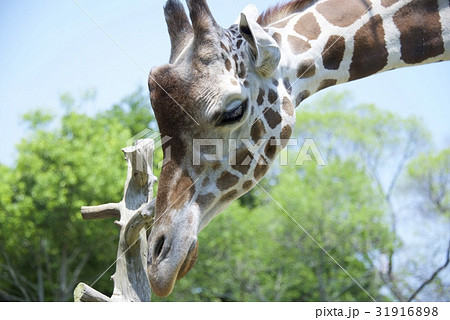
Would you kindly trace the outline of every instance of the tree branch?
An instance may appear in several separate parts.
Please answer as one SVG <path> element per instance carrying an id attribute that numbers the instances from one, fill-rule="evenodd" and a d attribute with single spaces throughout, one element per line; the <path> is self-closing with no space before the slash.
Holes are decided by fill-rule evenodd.
<path id="1" fill-rule="evenodd" d="M 429 284 L 437 277 L 439 273 L 447 267 L 450 263 L 450 240 L 448 246 L 447 251 L 446 260 L 444 264 L 437 269 L 436 270 L 425 282 L 423 282 L 421 286 L 412 294 L 408 300 L 408 302 L 410 302 L 414 299 L 415 299 L 418 294 Z"/>
<path id="2" fill-rule="evenodd" d="M 73 273 L 69 282 L 68 287 L 71 288 L 79 281 L 79 276 L 85 265 L 89 259 L 90 254 L 88 253 L 83 256 L 73 272 Z"/>
<path id="3" fill-rule="evenodd" d="M 24 301 L 23 299 L 17 296 L 11 294 L 7 292 L 0 288 L 0 297 L 4 297 L 2 298 L 6 301 L 15 302 L 20 302 Z"/>
<path id="4" fill-rule="evenodd" d="M 150 203 L 146 204 L 133 215 L 128 222 L 125 228 L 126 241 L 127 245 L 131 246 L 137 241 L 140 234 L 140 230 L 144 228 L 147 232 L 147 229 L 151 228 L 151 224 L 153 220 L 154 215 L 155 203 L 155 198 Z"/>
<path id="5" fill-rule="evenodd" d="M 147 262 L 148 246 L 146 232 L 151 226 L 153 219 L 155 203 L 152 199 L 153 193 L 153 184 L 156 179 L 152 174 L 153 162 L 153 140 L 147 139 L 138 141 L 135 146 L 128 147 L 123 150 L 128 166 L 127 178 L 125 182 L 123 200 L 117 204 L 109 204 L 93 207 L 82 207 L 83 218 L 89 220 L 113 217 L 119 219 L 115 222 L 120 228 L 118 249 L 117 251 L 116 270 L 112 278 L 114 285 L 113 296 L 109 298 L 82 283 L 78 285 L 74 293 L 75 301 L 151 301 L 151 289 L 147 274 Z M 75 279 L 83 265 L 81 264 L 73 275 Z"/>
<path id="6" fill-rule="evenodd" d="M 26 301 L 31 301 L 31 299 L 27 289 L 23 286 L 20 280 L 18 275 L 16 274 L 14 266 L 12 265 L 6 252 L 1 246 L 0 248 L 0 252 L 3 256 L 5 260 L 7 269 L 13 280 L 17 288 L 20 290 L 24 297 Z"/>
<path id="7" fill-rule="evenodd" d="M 74 295 L 74 301 L 77 302 L 111 302 L 112 300 L 108 297 L 83 283 L 81 283 L 75 288 Z"/>
<path id="8" fill-rule="evenodd" d="M 119 204 L 115 203 L 109 203 L 111 204 L 106 204 L 98 206 L 82 207 L 81 209 L 81 213 L 83 217 L 84 220 L 97 220 L 101 219 L 110 218 L 120 219 L 120 213 Z"/>

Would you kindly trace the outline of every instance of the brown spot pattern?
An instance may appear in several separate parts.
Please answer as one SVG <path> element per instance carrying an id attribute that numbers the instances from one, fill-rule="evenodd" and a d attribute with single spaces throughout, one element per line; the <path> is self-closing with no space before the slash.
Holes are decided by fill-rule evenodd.
<path id="1" fill-rule="evenodd" d="M 276 32 L 272 35 L 273 38 L 281 48 L 282 45 L 282 37 L 280 33 Z"/>
<path id="2" fill-rule="evenodd" d="M 385 34 L 382 19 L 380 15 L 377 15 L 372 17 L 369 21 L 356 32 L 354 39 L 354 51 L 350 68 L 350 81 L 369 76 L 381 70 L 386 66 L 388 59 L 388 53 L 385 41 Z"/>
<path id="3" fill-rule="evenodd" d="M 232 67 L 231 62 L 229 59 L 226 59 L 225 64 L 227 70 L 230 71 L 231 71 Z"/>
<path id="4" fill-rule="evenodd" d="M 301 92 L 297 95 L 296 100 L 296 106 L 300 105 L 300 103 L 311 95 L 310 91 L 309 90 L 305 90 Z"/>
<path id="5" fill-rule="evenodd" d="M 230 188 L 238 183 L 239 179 L 238 177 L 228 172 L 223 172 L 222 174 L 216 182 L 217 188 L 222 191 L 226 190 Z"/>
<path id="6" fill-rule="evenodd" d="M 215 196 L 213 193 L 209 193 L 207 194 L 198 196 L 196 201 L 198 205 L 202 208 L 207 208 L 211 205 L 215 198 Z"/>
<path id="7" fill-rule="evenodd" d="M 264 102 L 265 91 L 264 90 L 260 88 L 259 91 L 258 97 L 257 98 L 257 102 L 260 107 Z"/>
<path id="8" fill-rule="evenodd" d="M 381 0 L 382 7 L 383 6 L 387 8 L 394 4 L 398 2 L 400 0 Z"/>
<path id="9" fill-rule="evenodd" d="M 267 172 L 269 170 L 269 166 L 267 164 L 263 164 L 259 163 L 258 164 L 255 168 L 254 172 L 254 176 L 256 180 L 260 180 Z"/>
<path id="10" fill-rule="evenodd" d="M 228 53 L 229 51 L 229 50 L 222 41 L 221 43 L 221 47 L 224 51 Z"/>
<path id="11" fill-rule="evenodd" d="M 238 196 L 238 192 L 236 190 L 232 190 L 234 191 L 229 192 L 220 198 L 219 202 L 229 202 L 233 200 Z"/>
<path id="12" fill-rule="evenodd" d="M 324 2 L 317 5 L 317 11 L 321 14 L 332 24 L 341 27 L 348 27 L 360 18 L 369 8 L 371 4 L 368 0 L 331 0 Z"/>
<path id="13" fill-rule="evenodd" d="M 400 9 L 394 16 L 394 22 L 401 33 L 400 37 L 401 47 L 401 56 L 402 60 L 409 64 L 413 64 L 420 63 L 430 58 L 435 57 L 445 52 L 442 36 L 442 28 L 440 20 L 439 10 L 438 4 L 436 0 L 428 1 L 425 6 L 422 0 L 415 0 Z"/>
<path id="14" fill-rule="evenodd" d="M 288 19 L 285 20 L 280 22 L 279 22 L 271 26 L 276 28 L 280 28 L 282 29 L 286 27 L 290 20 Z"/>
<path id="15" fill-rule="evenodd" d="M 265 154 L 268 159 L 273 160 L 276 155 L 278 147 L 276 143 L 276 139 L 275 137 L 271 137 L 271 138 L 266 145 L 264 151 Z"/>
<path id="16" fill-rule="evenodd" d="M 249 150 L 245 147 L 239 149 L 236 155 L 236 164 L 231 167 L 244 175 L 247 174 L 250 168 L 250 164 L 252 159 L 253 159 L 252 155 Z"/>
<path id="17" fill-rule="evenodd" d="M 251 135 L 252 139 L 255 143 L 259 141 L 264 135 L 266 133 L 265 130 L 263 122 L 262 123 L 261 119 L 258 119 L 252 126 L 251 131 Z"/>
<path id="18" fill-rule="evenodd" d="M 322 55 L 323 60 L 323 64 L 325 68 L 331 70 L 338 70 L 343 59 L 345 50 L 345 41 L 343 37 L 335 35 L 331 35 L 324 48 Z"/>
<path id="19" fill-rule="evenodd" d="M 309 50 L 311 47 L 309 43 L 300 38 L 295 36 L 289 35 L 288 38 L 288 40 L 292 53 L 297 55 L 305 52 Z"/>
<path id="20" fill-rule="evenodd" d="M 270 88 L 268 96 L 268 100 L 270 104 L 274 104 L 278 99 L 278 94 L 275 90 L 271 89 Z"/>
<path id="21" fill-rule="evenodd" d="M 171 210 L 177 210 L 183 207 L 187 202 L 191 200 L 192 197 L 195 192 L 195 187 L 192 180 L 188 174 L 185 171 L 184 173 L 175 185 L 174 191 L 170 193 L 169 203 L 171 203 Z"/>
<path id="22" fill-rule="evenodd" d="M 235 69 L 238 70 L 239 68 L 238 62 L 239 58 L 236 53 L 235 55 L 234 53 L 233 58 L 235 62 Z"/>
<path id="23" fill-rule="evenodd" d="M 282 148 L 285 148 L 288 142 L 287 140 L 291 137 L 292 133 L 292 129 L 289 125 L 285 125 L 287 126 L 284 126 L 281 132 L 280 138 L 282 143 Z"/>
<path id="24" fill-rule="evenodd" d="M 321 30 L 319 24 L 318 24 L 316 19 L 312 13 L 308 13 L 306 14 L 300 18 L 294 27 L 295 32 L 300 35 L 304 36 L 310 40 L 314 40 L 318 38 L 320 34 Z"/>
<path id="25" fill-rule="evenodd" d="M 203 173 L 204 168 L 202 166 L 198 165 L 194 165 L 193 167 L 195 172 L 197 175 L 201 175 L 202 171 Z"/>
<path id="26" fill-rule="evenodd" d="M 299 66 L 297 70 L 297 77 L 300 78 L 308 78 L 314 76 L 316 72 L 316 68 L 315 61 L 312 59 L 307 59 L 303 61 L 302 61 Z"/>
<path id="27" fill-rule="evenodd" d="M 243 190 L 246 191 L 250 190 L 253 186 L 253 184 L 254 184 L 252 180 L 248 180 L 250 181 L 246 181 L 243 185 Z"/>
<path id="28" fill-rule="evenodd" d="M 215 170 L 219 170 L 222 166 L 222 162 L 220 161 L 209 161 L 209 165 L 210 164 L 212 169 Z"/>
<path id="29" fill-rule="evenodd" d="M 286 77 L 283 79 L 283 83 L 289 95 L 290 94 L 292 93 L 292 87 L 290 81 L 288 77 Z"/>
<path id="30" fill-rule="evenodd" d="M 240 79 L 241 78 L 242 79 L 246 77 L 246 68 L 244 63 L 242 61 L 240 64 L 240 70 L 238 75 Z"/>
<path id="31" fill-rule="evenodd" d="M 337 81 L 336 79 L 325 79 L 320 83 L 318 88 L 317 91 L 319 91 L 334 85 L 338 82 Z"/>
<path id="32" fill-rule="evenodd" d="M 274 129 L 275 128 L 281 123 L 282 119 L 282 118 L 279 113 L 270 108 L 266 108 L 264 111 L 264 115 L 267 122 L 270 127 L 270 128 Z"/>
<path id="33" fill-rule="evenodd" d="M 294 114 L 294 108 L 292 103 L 290 99 L 286 97 L 284 97 L 282 103 L 283 110 L 290 116 L 293 116 Z"/>

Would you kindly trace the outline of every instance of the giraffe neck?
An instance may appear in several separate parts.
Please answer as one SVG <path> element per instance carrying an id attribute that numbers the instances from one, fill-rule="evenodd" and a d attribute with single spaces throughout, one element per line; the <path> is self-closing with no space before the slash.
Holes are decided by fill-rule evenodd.
<path id="1" fill-rule="evenodd" d="M 268 25 L 266 29 L 279 45 L 282 52 L 281 64 L 274 76 L 283 82 L 296 107 L 306 98 L 324 88 L 362 78 L 385 71 L 402 67 L 436 62 L 450 59 L 450 0 L 319 0 L 300 13 L 293 14 L 275 23 Z"/>

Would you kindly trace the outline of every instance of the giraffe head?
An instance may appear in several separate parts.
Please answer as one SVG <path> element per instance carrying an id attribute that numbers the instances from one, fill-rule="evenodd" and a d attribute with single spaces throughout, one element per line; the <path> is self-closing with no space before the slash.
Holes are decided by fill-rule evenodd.
<path id="1" fill-rule="evenodd" d="M 214 19 L 205 0 L 187 0 L 191 19 L 189 20 L 179 0 L 168 0 L 165 7 L 165 14 L 172 45 L 170 63 L 153 69 L 149 78 L 150 98 L 161 134 L 168 139 L 163 146 L 166 162 L 161 172 L 156 203 L 155 223 L 149 238 L 148 274 L 154 293 L 162 297 L 170 294 L 177 279 L 183 277 L 193 266 L 197 258 L 198 246 L 197 235 L 210 221 L 233 201 L 249 191 L 267 172 L 270 164 L 291 135 L 295 117 L 293 106 L 286 93 L 286 83 L 278 80 L 277 76 L 281 55 L 277 44 L 256 21 L 257 14 L 242 13 L 238 23 L 227 29 L 221 28 Z"/>

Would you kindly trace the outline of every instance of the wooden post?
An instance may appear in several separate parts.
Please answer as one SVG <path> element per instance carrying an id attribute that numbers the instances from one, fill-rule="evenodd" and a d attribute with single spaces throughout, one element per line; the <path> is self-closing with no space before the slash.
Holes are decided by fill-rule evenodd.
<path id="1" fill-rule="evenodd" d="M 111 218 L 120 219 L 116 223 L 120 228 L 116 265 L 116 271 L 112 277 L 114 284 L 113 296 L 110 298 L 83 283 L 78 284 L 74 292 L 74 301 L 79 302 L 109 302 L 113 301 L 134 302 L 149 302 L 151 297 L 151 290 L 146 271 L 148 247 L 146 231 L 151 228 L 153 221 L 155 201 L 152 197 L 155 178 L 152 172 L 154 141 L 149 139 L 138 140 L 134 146 L 123 149 L 128 166 L 128 171 L 124 189 L 124 196 L 121 202 L 92 207 L 81 207 L 82 219 L 89 220 Z"/>

